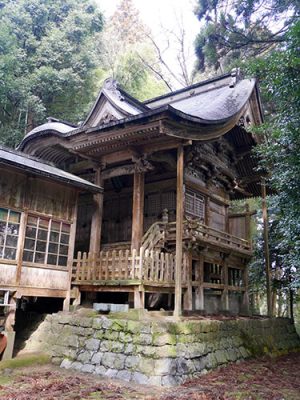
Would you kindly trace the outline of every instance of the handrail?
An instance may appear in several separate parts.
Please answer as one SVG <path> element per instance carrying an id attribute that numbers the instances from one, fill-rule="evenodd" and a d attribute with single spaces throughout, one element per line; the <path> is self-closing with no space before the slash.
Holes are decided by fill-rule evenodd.
<path id="1" fill-rule="evenodd" d="M 224 240 L 228 242 L 228 244 L 233 246 L 238 247 L 242 246 L 245 250 L 251 250 L 251 245 L 249 241 L 245 239 L 235 236 L 227 232 L 224 232 L 212 227 L 203 224 L 197 221 L 189 220 L 184 220 L 184 230 L 189 232 L 192 231 L 195 235 L 199 234 L 207 236 L 211 236 L 212 239 L 216 241 Z M 176 222 L 168 223 L 168 232 L 176 231 Z"/>
<path id="2" fill-rule="evenodd" d="M 161 240 L 165 238 L 165 232 L 167 224 L 167 223 L 161 221 L 157 221 L 152 224 L 144 235 L 142 239 L 142 247 L 146 250 L 150 250 L 154 249 L 159 242 Z"/>

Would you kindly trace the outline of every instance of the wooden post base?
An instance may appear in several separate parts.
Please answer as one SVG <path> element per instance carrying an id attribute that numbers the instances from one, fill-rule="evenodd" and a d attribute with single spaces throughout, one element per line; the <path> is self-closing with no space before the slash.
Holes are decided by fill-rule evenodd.
<path id="1" fill-rule="evenodd" d="M 8 331 L 4 333 L 7 339 L 7 344 L 4 352 L 2 357 L 2 361 L 11 359 L 13 356 L 14 345 L 15 339 L 15 331 Z"/>
<path id="2" fill-rule="evenodd" d="M 144 309 L 145 305 L 145 295 L 144 291 L 140 291 L 138 287 L 134 289 L 134 308 L 136 309 L 140 309 L 140 308 Z"/>

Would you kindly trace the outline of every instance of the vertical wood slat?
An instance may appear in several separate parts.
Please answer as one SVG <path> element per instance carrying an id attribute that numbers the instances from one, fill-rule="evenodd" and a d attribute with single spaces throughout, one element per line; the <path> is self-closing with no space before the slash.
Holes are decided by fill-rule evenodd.
<path id="1" fill-rule="evenodd" d="M 107 251 L 106 254 L 104 266 L 104 272 L 105 280 L 108 280 L 109 278 L 109 251 Z"/>
<path id="2" fill-rule="evenodd" d="M 132 262 L 131 266 L 132 266 L 131 274 L 130 274 L 132 279 L 136 279 L 136 270 L 135 272 L 136 264 L 136 249 L 133 249 L 132 252 Z"/>
<path id="3" fill-rule="evenodd" d="M 130 266 L 129 259 L 129 251 L 128 248 L 125 252 L 125 274 L 124 276 L 125 280 L 128 279 Z"/>
<path id="4" fill-rule="evenodd" d="M 82 270 L 81 265 L 82 265 L 81 262 L 81 254 L 80 250 L 77 254 L 76 267 L 76 281 L 82 280 L 81 279 L 81 268 Z"/>
<path id="5" fill-rule="evenodd" d="M 99 261 L 98 261 L 99 263 L 97 277 L 98 280 L 102 280 L 103 278 L 102 279 L 102 274 L 103 258 L 103 251 L 101 251 L 99 255 Z"/>
<path id="6" fill-rule="evenodd" d="M 124 275 L 124 264 L 123 251 L 120 249 L 118 253 L 118 258 L 119 272 L 118 277 L 119 279 L 123 279 Z"/>
<path id="7" fill-rule="evenodd" d="M 154 250 L 151 250 L 150 257 L 151 260 L 150 265 L 151 263 L 150 268 L 150 281 L 153 281 L 154 279 L 154 269 L 155 265 L 154 254 Z"/>
<path id="8" fill-rule="evenodd" d="M 111 268 L 111 278 L 113 281 L 116 277 L 117 272 L 116 269 L 116 251 L 114 250 L 112 251 Z"/>
<path id="9" fill-rule="evenodd" d="M 86 265 L 86 278 L 87 280 L 91 280 L 91 276 L 92 262 L 92 253 L 88 252 L 87 254 Z"/>
<path id="10" fill-rule="evenodd" d="M 165 256 L 165 280 L 166 282 L 170 282 L 171 278 L 170 280 L 170 257 L 169 253 L 166 253 Z"/>
<path id="11" fill-rule="evenodd" d="M 160 262 L 159 257 L 159 253 L 157 250 L 154 255 L 155 269 L 154 277 L 154 281 L 156 282 L 158 281 L 159 273 Z"/>
<path id="12" fill-rule="evenodd" d="M 162 282 L 164 281 L 165 265 L 165 259 L 164 254 L 162 251 L 160 254 L 160 272 L 159 281 Z"/>
<path id="13" fill-rule="evenodd" d="M 146 249 L 145 253 L 145 257 L 144 266 L 145 264 L 144 271 L 144 275 L 143 279 L 148 281 L 149 280 L 150 272 L 150 264 L 149 249 Z"/>
<path id="14" fill-rule="evenodd" d="M 87 263 L 86 261 L 87 257 L 87 253 L 85 252 L 83 253 L 82 262 L 82 280 L 85 281 L 86 279 L 86 271 Z"/>
<path id="15" fill-rule="evenodd" d="M 144 249 L 142 246 L 140 249 L 139 266 L 138 275 L 138 279 L 140 279 L 141 280 L 143 276 L 143 271 L 144 255 Z"/>

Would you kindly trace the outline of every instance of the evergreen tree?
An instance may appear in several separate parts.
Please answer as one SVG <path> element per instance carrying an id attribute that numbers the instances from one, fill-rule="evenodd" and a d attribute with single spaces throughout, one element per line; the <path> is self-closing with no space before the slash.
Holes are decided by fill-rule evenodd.
<path id="1" fill-rule="evenodd" d="M 87 105 L 93 96 L 91 88 L 95 64 L 93 45 L 96 34 L 102 30 L 103 22 L 101 14 L 91 0 L 83 0 L 79 2 L 75 0 L 7 0 L 1 2 L 0 9 L 0 142 L 15 146 L 26 132 L 45 120 L 45 116 L 50 115 L 76 122 L 84 115 Z"/>
<path id="2" fill-rule="evenodd" d="M 138 11 L 134 6 L 131 0 L 122 0 L 111 18 L 107 23 L 103 33 L 101 42 L 99 42 L 100 49 L 99 53 L 101 66 L 98 72 L 104 80 L 109 75 L 115 79 L 133 96 L 142 100 L 162 94 L 166 91 L 166 87 L 162 80 L 157 79 L 156 75 L 148 68 L 145 66 L 144 59 L 148 60 L 150 64 L 154 61 L 155 56 L 148 39 L 150 31 L 148 27 L 142 23 Z"/>
<path id="3" fill-rule="evenodd" d="M 285 42 L 287 32 L 291 23 L 299 18 L 300 5 L 299 0 L 268 0 L 264 1 L 256 0 L 239 0 L 232 2 L 225 0 L 198 0 L 195 12 L 201 24 L 201 28 L 195 42 L 195 48 L 198 61 L 198 69 L 201 71 L 208 69 L 221 69 L 221 73 L 233 60 L 248 59 L 249 57 L 263 55 L 277 45 Z"/>

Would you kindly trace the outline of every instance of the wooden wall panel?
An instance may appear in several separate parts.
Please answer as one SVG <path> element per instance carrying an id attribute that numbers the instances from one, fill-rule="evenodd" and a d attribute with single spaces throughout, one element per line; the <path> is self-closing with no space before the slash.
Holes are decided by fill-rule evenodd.
<path id="1" fill-rule="evenodd" d="M 210 203 L 210 226 L 221 231 L 225 231 L 226 229 L 226 213 L 225 206 L 223 205 L 218 204 L 215 202 L 211 200 Z"/>
<path id="2" fill-rule="evenodd" d="M 20 286 L 35 287 L 51 289 L 55 289 L 66 290 L 68 289 L 68 282 L 69 278 L 68 275 L 68 271 L 50 270 L 44 268 L 40 268 L 30 267 L 23 266 L 21 275 Z"/>
<path id="3" fill-rule="evenodd" d="M 14 172 L 8 171 L 1 167 L 0 168 L 0 206 L 6 206 L 9 208 L 15 208 L 19 209 L 23 207 L 24 196 L 27 180 L 25 175 Z"/>
<path id="4" fill-rule="evenodd" d="M 15 285 L 16 271 L 17 268 L 16 265 L 15 265 L 0 263 L 0 288 L 2 284 L 3 285 Z"/>
<path id="5" fill-rule="evenodd" d="M 246 218 L 245 216 L 242 216 L 238 217 L 229 217 L 229 233 L 233 235 L 241 238 L 246 239 Z"/>
<path id="6" fill-rule="evenodd" d="M 29 194 L 28 203 L 29 210 L 34 211 L 60 219 L 67 220 L 71 220 L 76 198 L 74 189 L 64 186 L 62 191 L 62 185 L 40 180 L 36 178 L 32 178 L 27 189 Z"/>

